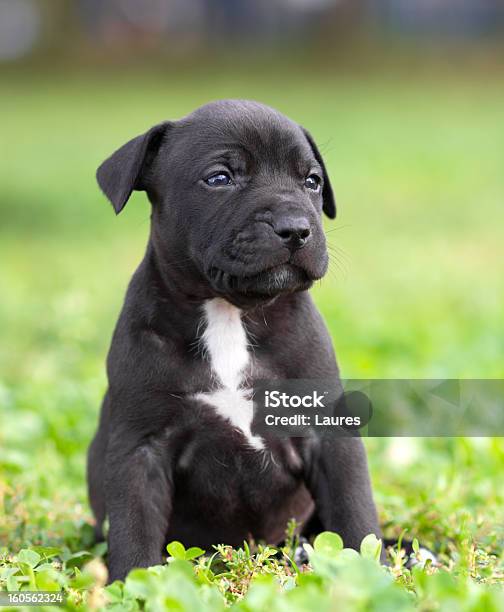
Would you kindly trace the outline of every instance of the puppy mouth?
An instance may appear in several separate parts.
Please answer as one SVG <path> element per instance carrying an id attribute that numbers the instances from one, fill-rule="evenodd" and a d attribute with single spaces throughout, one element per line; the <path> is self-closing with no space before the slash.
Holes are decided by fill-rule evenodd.
<path id="1" fill-rule="evenodd" d="M 230 274 L 216 267 L 210 269 L 208 275 L 213 288 L 219 293 L 227 295 L 236 295 L 252 299 L 270 299 L 284 293 L 290 293 L 310 289 L 314 279 L 310 278 L 305 270 L 295 264 L 284 263 L 272 267 L 250 276 Z"/>

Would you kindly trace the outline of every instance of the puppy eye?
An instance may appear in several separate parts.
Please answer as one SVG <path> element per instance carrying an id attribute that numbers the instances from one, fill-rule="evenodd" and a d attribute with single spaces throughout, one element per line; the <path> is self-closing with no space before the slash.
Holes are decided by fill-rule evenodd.
<path id="1" fill-rule="evenodd" d="M 318 175 L 314 174 L 312 174 L 306 178 L 304 185 L 307 188 L 314 191 L 318 191 L 320 187 L 321 183 L 321 179 Z"/>
<path id="2" fill-rule="evenodd" d="M 232 180 L 229 174 L 225 172 L 219 172 L 205 179 L 206 184 L 212 187 L 228 186 L 232 184 Z"/>

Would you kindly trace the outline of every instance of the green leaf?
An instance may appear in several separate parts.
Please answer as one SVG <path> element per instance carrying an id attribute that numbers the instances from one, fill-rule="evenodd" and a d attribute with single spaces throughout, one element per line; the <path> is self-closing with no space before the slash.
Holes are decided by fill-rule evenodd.
<path id="1" fill-rule="evenodd" d="M 20 563 L 24 563 L 33 568 L 38 564 L 41 559 L 41 557 L 36 551 L 28 549 L 23 549 L 18 553 L 17 558 Z"/>
<path id="2" fill-rule="evenodd" d="M 180 575 L 187 579 L 191 582 L 196 582 L 196 578 L 194 573 L 193 566 L 189 561 L 180 559 L 176 559 L 171 562 L 169 566 L 160 567 L 161 571 L 170 576 Z"/>
<path id="3" fill-rule="evenodd" d="M 73 554 L 66 560 L 66 564 L 67 568 L 77 567 L 81 567 L 85 563 L 93 558 L 92 554 L 87 551 L 80 551 L 74 554 Z"/>
<path id="4" fill-rule="evenodd" d="M 184 560 L 186 559 L 186 552 L 185 548 L 181 542 L 177 541 L 173 541 L 167 545 L 167 550 L 170 555 L 175 559 Z"/>
<path id="5" fill-rule="evenodd" d="M 341 561 L 348 561 L 360 558 L 359 554 L 356 550 L 348 548 L 344 548 L 338 555 L 338 560 Z"/>
<path id="6" fill-rule="evenodd" d="M 414 538 L 412 543 L 412 547 L 415 554 L 418 555 L 420 550 L 419 543 L 417 538 Z"/>
<path id="7" fill-rule="evenodd" d="M 103 557 L 106 553 L 108 548 L 107 542 L 99 542 L 93 547 L 92 552 L 93 556 L 99 557 Z"/>
<path id="8" fill-rule="evenodd" d="M 12 576 L 16 574 L 20 571 L 18 567 L 10 566 L 12 567 L 8 567 L 1 569 L 0 570 L 0 579 L 3 580 L 7 580 Z"/>
<path id="9" fill-rule="evenodd" d="M 39 564 L 34 570 L 36 573 L 54 569 L 52 564 L 48 562 L 47 562 Z"/>
<path id="10" fill-rule="evenodd" d="M 147 599 L 156 592 L 156 577 L 146 569 L 139 568 L 137 569 L 133 569 L 128 575 L 125 582 L 124 591 L 129 595 L 141 599 Z"/>
<path id="11" fill-rule="evenodd" d="M 185 560 L 192 560 L 203 555 L 205 552 L 204 550 L 198 547 L 191 547 L 185 551 Z"/>
<path id="12" fill-rule="evenodd" d="M 306 542 L 307 543 L 303 543 L 303 548 L 307 554 L 309 559 L 310 559 L 314 552 L 314 549 L 312 545 Z"/>
<path id="13" fill-rule="evenodd" d="M 104 589 L 107 599 L 111 603 L 120 603 L 123 599 L 123 584 L 119 581 L 115 581 L 115 582 L 105 587 Z"/>
<path id="14" fill-rule="evenodd" d="M 74 578 L 70 582 L 70 586 L 71 588 L 79 591 L 86 590 L 92 587 L 95 583 L 95 578 L 87 572 L 78 572 Z"/>
<path id="15" fill-rule="evenodd" d="M 48 559 L 58 555 L 61 553 L 61 549 L 54 547 L 34 546 L 30 549 L 37 553 L 43 558 Z"/>
<path id="16" fill-rule="evenodd" d="M 375 534 L 369 534 L 363 539 L 361 543 L 360 550 L 362 557 L 377 561 L 379 562 L 382 548 L 382 541 L 377 538 Z"/>
<path id="17" fill-rule="evenodd" d="M 50 569 L 37 573 L 36 580 L 37 589 L 45 591 L 60 591 L 60 587 L 57 581 L 57 572 L 54 571 L 54 569 Z"/>
<path id="18" fill-rule="evenodd" d="M 9 577 L 8 575 L 6 582 L 6 586 L 8 591 L 15 591 L 19 590 L 19 586 L 20 582 L 17 576 L 11 575 Z"/>
<path id="19" fill-rule="evenodd" d="M 315 539 L 313 544 L 315 552 L 328 557 L 336 556 L 343 548 L 343 542 L 341 537 L 337 534 L 333 532 L 326 531 L 319 534 Z"/>

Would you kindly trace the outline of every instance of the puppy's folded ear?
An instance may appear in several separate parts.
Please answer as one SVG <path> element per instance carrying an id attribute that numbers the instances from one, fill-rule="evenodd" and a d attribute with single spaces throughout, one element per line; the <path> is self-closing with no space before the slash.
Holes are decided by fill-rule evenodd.
<path id="1" fill-rule="evenodd" d="M 332 188 L 325 165 L 319 150 L 314 140 L 311 135 L 306 129 L 302 128 L 303 131 L 310 145 L 314 155 L 321 167 L 323 172 L 324 183 L 322 195 L 323 199 L 323 211 L 330 219 L 334 219 L 336 216 L 336 204 Z"/>
<path id="2" fill-rule="evenodd" d="M 158 152 L 166 132 L 171 122 L 164 122 L 153 127 L 144 134 L 132 139 L 116 151 L 99 166 L 96 176 L 99 186 L 112 204 L 117 215 L 124 208 L 133 190 L 146 190 L 150 166 Z"/>

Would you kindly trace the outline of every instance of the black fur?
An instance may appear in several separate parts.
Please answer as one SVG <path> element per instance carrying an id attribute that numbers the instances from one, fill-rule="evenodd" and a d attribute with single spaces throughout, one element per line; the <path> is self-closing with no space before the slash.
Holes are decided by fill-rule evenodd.
<path id="1" fill-rule="evenodd" d="M 338 372 L 331 339 L 306 289 L 326 272 L 328 258 L 321 222 L 322 209 L 331 219 L 337 213 L 331 186 L 317 146 L 302 128 L 274 110 L 254 102 L 224 101 L 206 105 L 180 121 L 163 123 L 123 146 L 100 166 L 97 176 L 100 186 L 119 213 L 134 189 L 145 190 L 152 204 L 151 233 L 145 257 L 133 277 L 114 333 L 107 364 L 109 387 L 103 403 L 99 427 L 88 453 L 89 496 L 100 538 L 105 517 L 109 517 L 109 580 L 123 578 L 131 568 L 161 563 L 166 543 L 173 539 L 208 549 L 217 542 L 239 545 L 250 536 L 273 544 L 282 539 L 288 519 L 295 516 L 308 536 L 323 529 L 338 531 L 347 546 L 356 548 L 367 533 L 380 535 L 369 481 L 365 453 L 360 438 L 266 439 L 267 454 L 250 448 L 239 431 L 193 395 L 215 388 L 209 362 L 197 350 L 204 300 L 220 296 L 243 309 L 243 322 L 254 346 L 252 377 L 271 378 L 338 378 Z M 230 173 L 234 184 L 224 187 L 209 187 L 203 180 L 219 169 Z M 324 180 L 319 192 L 305 188 L 305 177 L 315 171 Z M 310 235 L 301 241 L 298 227 L 309 227 Z"/>

